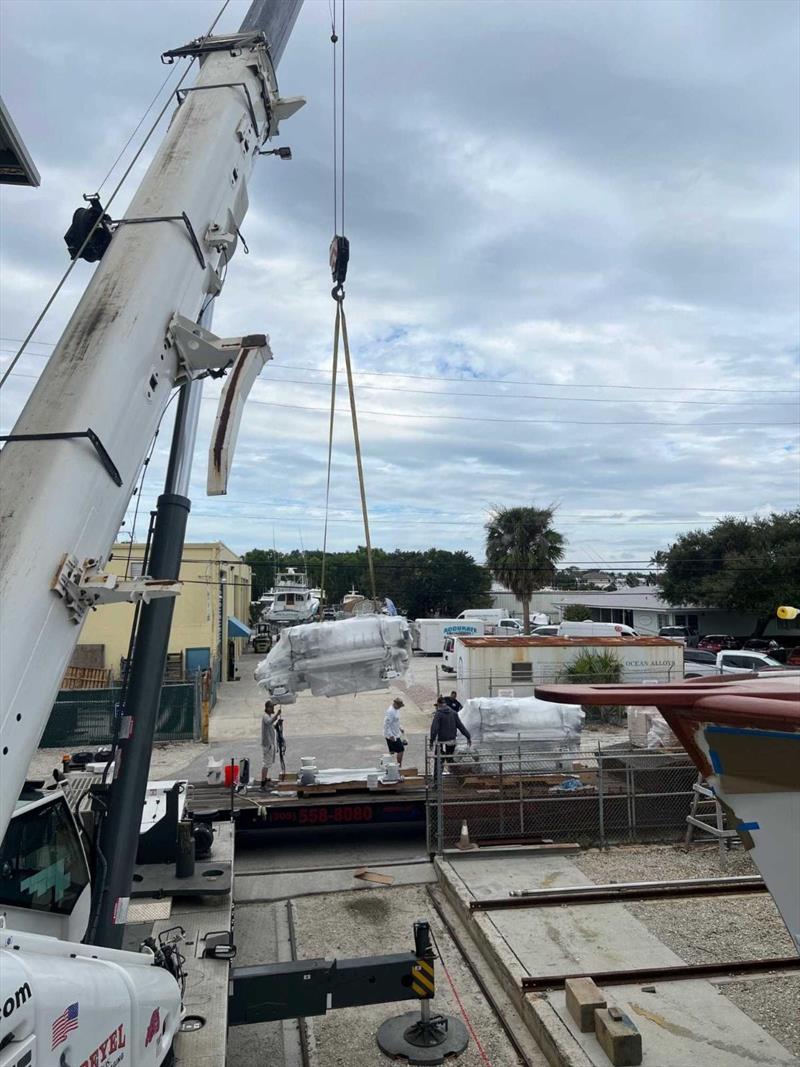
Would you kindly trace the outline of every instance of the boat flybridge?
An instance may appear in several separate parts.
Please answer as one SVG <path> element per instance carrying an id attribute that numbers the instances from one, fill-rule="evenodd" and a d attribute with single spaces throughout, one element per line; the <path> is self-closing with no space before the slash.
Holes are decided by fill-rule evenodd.
<path id="1" fill-rule="evenodd" d="M 266 622 L 282 626 L 308 622 L 316 616 L 319 610 L 320 600 L 319 590 L 309 588 L 307 574 L 289 566 L 286 570 L 278 573 L 272 591 L 272 602 L 264 614 Z"/>

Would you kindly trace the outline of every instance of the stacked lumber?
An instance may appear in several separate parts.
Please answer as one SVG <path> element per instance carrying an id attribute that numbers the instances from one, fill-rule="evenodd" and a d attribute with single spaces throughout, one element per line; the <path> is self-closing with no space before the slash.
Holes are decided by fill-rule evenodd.
<path id="1" fill-rule="evenodd" d="M 67 690 L 100 689 L 109 688 L 111 684 L 111 669 L 92 667 L 79 667 L 69 666 L 66 671 L 61 683 L 61 688 Z"/>

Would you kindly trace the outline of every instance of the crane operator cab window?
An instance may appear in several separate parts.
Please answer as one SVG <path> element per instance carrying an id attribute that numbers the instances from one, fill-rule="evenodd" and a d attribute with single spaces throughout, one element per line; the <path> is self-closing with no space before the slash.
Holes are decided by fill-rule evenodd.
<path id="1" fill-rule="evenodd" d="M 49 803 L 29 805 L 19 809 L 11 821 L 0 849 L 0 905 L 70 915 L 82 892 L 89 882 L 89 871 L 74 821 L 63 796 Z"/>

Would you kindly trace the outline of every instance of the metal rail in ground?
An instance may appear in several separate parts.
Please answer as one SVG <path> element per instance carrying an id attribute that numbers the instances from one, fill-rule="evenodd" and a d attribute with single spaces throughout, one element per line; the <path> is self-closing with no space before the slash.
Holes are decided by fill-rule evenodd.
<path id="1" fill-rule="evenodd" d="M 480 969 L 473 960 L 473 953 L 482 956 L 480 949 L 474 948 L 470 951 L 466 946 L 465 937 L 469 935 L 458 930 L 446 912 L 447 900 L 444 895 L 439 899 L 429 885 L 428 895 L 445 929 L 482 994 L 491 1008 L 495 1016 L 522 1063 L 527 1064 L 531 1062 L 525 1051 L 524 1043 L 521 1039 L 520 1028 L 514 1025 L 507 1012 L 502 1009 Z M 496 976 L 495 978 L 502 991 L 502 984 Z M 484 965 L 488 963 L 484 958 Z"/>
<path id="2" fill-rule="evenodd" d="M 766 892 L 766 887 L 761 876 L 737 876 L 720 878 L 624 883 L 516 891 L 506 897 L 480 899 L 471 901 L 469 907 L 472 912 L 587 904 L 600 904 L 629 901 L 686 899 L 694 897 L 720 896 Z"/>
<path id="3" fill-rule="evenodd" d="M 539 992 L 563 987 L 566 980 L 582 977 L 590 977 L 600 986 L 639 984 L 643 985 L 672 981 L 721 977 L 735 975 L 750 975 L 781 971 L 800 970 L 800 956 L 751 960 L 741 960 L 695 964 L 689 964 L 599 972 L 579 972 L 557 975 L 530 976 L 522 978 L 521 985 L 523 993 Z"/>

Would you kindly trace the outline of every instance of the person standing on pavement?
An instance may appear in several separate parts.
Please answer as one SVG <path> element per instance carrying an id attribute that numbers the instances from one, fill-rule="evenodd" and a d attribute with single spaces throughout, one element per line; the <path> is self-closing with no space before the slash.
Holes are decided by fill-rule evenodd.
<path id="1" fill-rule="evenodd" d="M 398 766 L 402 766 L 404 753 L 407 742 L 405 740 L 399 713 L 405 703 L 399 698 L 395 698 L 385 712 L 384 721 L 384 736 L 386 740 L 388 751 L 396 756 Z"/>
<path id="2" fill-rule="evenodd" d="M 451 691 L 450 695 L 443 698 L 444 702 L 457 714 L 462 710 L 463 706 L 457 698 L 457 692 L 455 691 Z"/>
<path id="3" fill-rule="evenodd" d="M 278 746 L 277 728 L 281 721 L 281 709 L 275 709 L 274 704 L 269 700 L 265 702 L 261 723 L 262 770 L 261 775 L 261 788 L 265 789 L 270 779 L 270 771 L 276 757 Z"/>
<path id="4" fill-rule="evenodd" d="M 467 740 L 468 744 L 471 748 L 471 735 L 461 722 L 457 712 L 441 696 L 438 700 L 430 731 L 430 744 L 436 754 L 436 768 L 437 778 L 446 762 L 452 762 L 457 732 L 461 733 Z"/>

